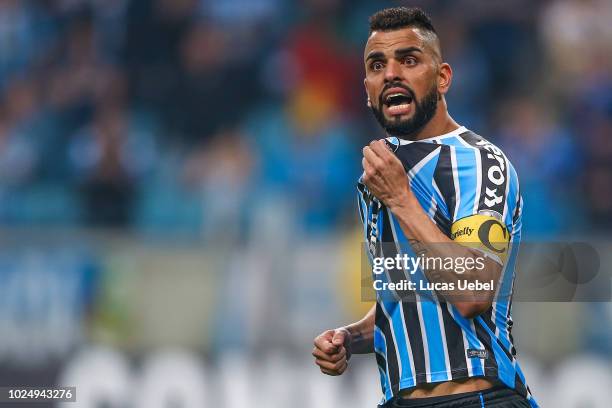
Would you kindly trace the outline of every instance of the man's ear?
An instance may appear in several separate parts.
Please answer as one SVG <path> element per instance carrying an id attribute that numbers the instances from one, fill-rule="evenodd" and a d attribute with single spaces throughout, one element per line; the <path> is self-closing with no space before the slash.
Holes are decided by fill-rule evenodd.
<path id="1" fill-rule="evenodd" d="M 367 85 L 367 78 L 364 78 L 364 85 L 366 93 L 367 99 L 367 106 L 370 107 L 372 106 L 371 99 L 368 92 Z"/>
<path id="2" fill-rule="evenodd" d="M 438 79 L 438 92 L 443 95 L 447 93 L 450 88 L 452 81 L 452 76 L 453 74 L 451 66 L 447 63 L 441 63 L 439 70 Z"/>

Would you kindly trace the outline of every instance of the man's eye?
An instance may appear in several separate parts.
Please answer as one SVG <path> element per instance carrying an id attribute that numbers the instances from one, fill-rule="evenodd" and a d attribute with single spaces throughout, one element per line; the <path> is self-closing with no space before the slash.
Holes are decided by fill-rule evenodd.
<path id="1" fill-rule="evenodd" d="M 416 58 L 411 56 L 404 58 L 404 64 L 409 65 L 415 65 L 417 62 Z"/>
<path id="2" fill-rule="evenodd" d="M 371 66 L 372 70 L 377 71 L 383 69 L 384 65 L 379 61 L 374 61 Z"/>

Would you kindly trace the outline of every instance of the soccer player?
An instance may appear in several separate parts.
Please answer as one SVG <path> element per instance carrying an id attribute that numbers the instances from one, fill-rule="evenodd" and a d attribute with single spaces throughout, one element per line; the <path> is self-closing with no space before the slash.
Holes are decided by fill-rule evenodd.
<path id="1" fill-rule="evenodd" d="M 406 254 L 424 259 L 449 259 L 454 262 L 430 266 L 425 264 L 410 273 L 402 266 L 385 266 L 384 273 L 374 275 L 381 285 L 408 280 L 423 286 L 416 289 L 377 291 L 377 302 L 363 319 L 347 326 L 325 331 L 314 339 L 313 356 L 322 373 L 338 376 L 346 371 L 351 354 L 375 353 L 383 392 L 382 407 L 537 407 L 518 363 L 512 337 L 511 300 L 516 255 L 521 233 L 521 196 L 516 172 L 502 151 L 485 139 L 455 122 L 448 113 L 445 97 L 451 86 L 452 70 L 443 60 L 438 36 L 428 16 L 421 9 L 398 7 L 379 11 L 370 18 L 370 32 L 364 51 L 366 101 L 389 138 L 372 142 L 363 149 L 363 173 L 359 181 L 359 205 L 370 261 Z M 475 287 L 478 282 L 492 282 L 495 288 L 487 290 Z"/>

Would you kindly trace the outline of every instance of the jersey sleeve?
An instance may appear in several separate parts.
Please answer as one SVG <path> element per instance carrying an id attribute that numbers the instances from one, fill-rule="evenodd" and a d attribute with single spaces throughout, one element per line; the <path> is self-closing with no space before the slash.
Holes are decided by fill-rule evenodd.
<path id="1" fill-rule="evenodd" d="M 516 206 L 514 201 L 518 196 L 518 183 L 515 173 L 506 157 L 500 149 L 484 139 L 480 139 L 470 148 L 450 148 L 450 170 L 448 184 L 453 186 L 449 190 L 454 195 L 446 200 L 449 205 L 450 237 L 453 241 L 478 250 L 501 264 L 505 263 L 513 230 L 513 213 Z"/>

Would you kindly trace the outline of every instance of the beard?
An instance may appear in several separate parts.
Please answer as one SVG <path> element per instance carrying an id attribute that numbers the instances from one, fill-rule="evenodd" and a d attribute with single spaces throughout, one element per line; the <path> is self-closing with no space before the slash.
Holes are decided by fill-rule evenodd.
<path id="1" fill-rule="evenodd" d="M 439 94 L 435 85 L 431 89 L 420 101 L 416 99 L 414 92 L 405 85 L 396 83 L 387 85 L 380 94 L 378 108 L 372 105 L 371 109 L 375 117 L 379 123 L 389 135 L 404 138 L 410 140 L 432 119 L 436 112 Z M 384 104 L 382 100 L 382 96 L 385 90 L 394 87 L 401 87 L 411 94 L 415 109 L 411 118 L 402 120 L 398 117 L 391 119 L 387 119 L 384 114 L 382 108 Z"/>

